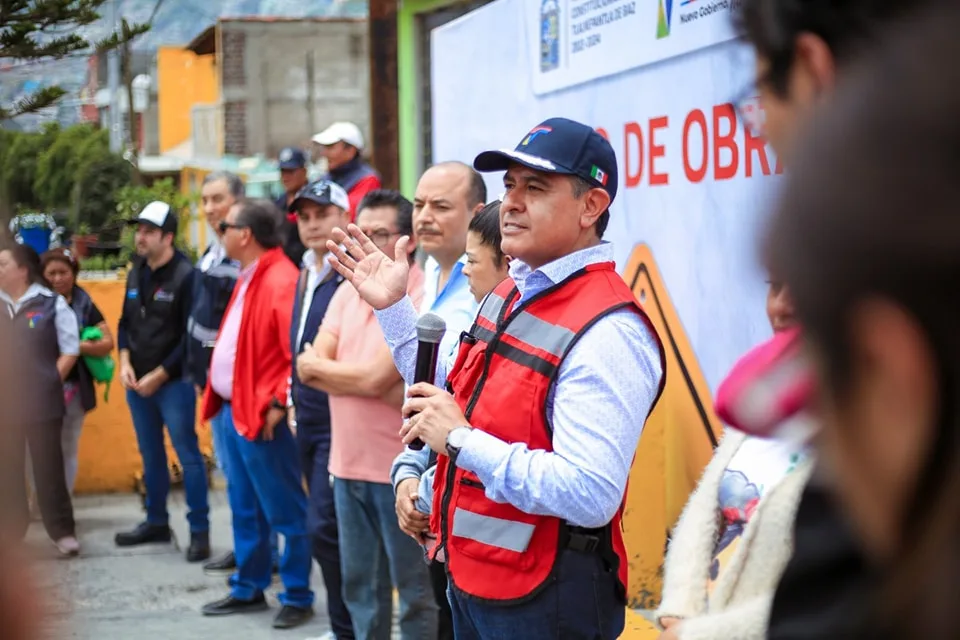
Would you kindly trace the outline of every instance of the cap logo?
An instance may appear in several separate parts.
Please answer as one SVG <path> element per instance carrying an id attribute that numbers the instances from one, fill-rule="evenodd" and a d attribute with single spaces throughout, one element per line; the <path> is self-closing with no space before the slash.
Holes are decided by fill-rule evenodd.
<path id="1" fill-rule="evenodd" d="M 282 162 L 286 162 L 291 160 L 293 156 L 292 150 L 288 148 L 284 148 L 281 152 L 278 159 Z"/>
<path id="2" fill-rule="evenodd" d="M 608 174 L 595 165 L 593 165 L 590 174 L 592 178 L 600 183 L 602 185 L 606 187 L 608 179 Z"/>
<path id="3" fill-rule="evenodd" d="M 521 146 L 526 146 L 528 145 L 539 136 L 552 132 L 552 128 L 548 126 L 541 125 L 531 130 L 523 141 L 522 140 Z"/>

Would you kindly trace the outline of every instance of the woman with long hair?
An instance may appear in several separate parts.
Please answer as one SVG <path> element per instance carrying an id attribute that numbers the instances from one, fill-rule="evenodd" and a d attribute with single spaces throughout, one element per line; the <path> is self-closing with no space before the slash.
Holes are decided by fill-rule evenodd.
<path id="1" fill-rule="evenodd" d="M 94 327 L 100 331 L 100 339 L 80 340 L 80 360 L 70 371 L 64 382 L 64 392 L 66 407 L 61 437 L 68 491 L 73 492 L 78 469 L 78 446 L 85 415 L 96 407 L 96 393 L 93 376 L 81 356 L 109 357 L 114 347 L 114 341 L 108 325 L 99 309 L 85 290 L 77 284 L 79 265 L 73 253 L 66 249 L 58 248 L 45 252 L 41 257 L 42 274 L 53 291 L 64 298 L 77 316 L 81 333 L 87 328 Z"/>
<path id="2" fill-rule="evenodd" d="M 80 351 L 77 317 L 64 299 L 50 290 L 41 273 L 39 255 L 31 248 L 21 244 L 13 244 L 0 250 L 0 330 L 10 336 L 10 353 L 5 364 L 8 375 L 16 379 L 16 394 L 4 409 L 4 420 L 13 440 L 14 455 L 9 470 L 13 497 L 19 494 L 20 510 L 26 517 L 25 450 L 28 442 L 37 490 L 37 499 L 46 531 L 62 556 L 76 556 L 80 551 L 76 537 L 72 503 L 65 478 L 61 434 L 66 407 L 63 382 L 77 362 Z"/>
<path id="3" fill-rule="evenodd" d="M 960 582 L 960 305 L 957 301 L 960 270 L 960 125 L 956 114 L 960 113 L 960 6 L 946 2 L 915 23 L 903 23 L 836 95 L 832 105 L 802 145 L 765 245 L 766 262 L 790 285 L 816 380 L 818 416 L 823 426 L 818 445 L 850 522 L 881 579 L 868 591 L 873 605 L 857 636 L 864 638 L 956 638 L 960 633 L 960 609 L 956 606 Z"/>

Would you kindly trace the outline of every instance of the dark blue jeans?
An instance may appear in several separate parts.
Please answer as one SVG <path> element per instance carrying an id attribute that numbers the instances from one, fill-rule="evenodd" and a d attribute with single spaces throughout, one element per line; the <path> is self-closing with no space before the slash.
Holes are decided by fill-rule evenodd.
<path id="1" fill-rule="evenodd" d="M 144 480 L 146 492 L 147 522 L 153 525 L 166 526 L 169 522 L 167 503 L 170 486 L 170 479 L 163 430 L 165 424 L 183 471 L 184 487 L 188 509 L 188 521 L 191 532 L 203 532 L 209 530 L 209 513 L 206 468 L 199 446 L 195 426 L 196 396 L 192 383 L 180 380 L 166 383 L 153 396 L 145 398 L 131 390 L 127 391 L 127 401 L 131 414 L 144 467 Z"/>
<path id="2" fill-rule="evenodd" d="M 237 570 L 230 579 L 232 596 L 242 600 L 252 600 L 270 586 L 272 560 L 270 537 L 271 530 L 284 536 L 283 553 L 280 560 L 280 575 L 286 591 L 278 596 L 281 604 L 304 608 L 312 607 L 314 597 L 309 581 L 312 564 L 310 539 L 306 525 L 306 496 L 303 489 L 296 442 L 285 422 L 277 426 L 272 440 L 248 440 L 236 431 L 231 412 L 228 405 L 223 409 L 225 458 L 228 475 L 227 493 L 231 509 Z"/>
<path id="3" fill-rule="evenodd" d="M 309 501 L 307 509 L 307 526 L 312 542 L 313 556 L 319 564 L 326 589 L 328 614 L 331 622 L 331 627 L 338 640 L 351 640 L 355 637 L 350 615 L 343 599 L 339 544 L 334 494 L 328 470 L 330 443 L 329 430 L 324 434 L 314 434 L 305 424 L 299 424 L 297 436 L 304 476 L 309 490 Z"/>
<path id="4" fill-rule="evenodd" d="M 390 640 L 393 604 L 392 591 L 396 586 L 400 604 L 399 626 L 402 640 L 431 640 L 437 637 L 438 609 L 434 599 L 428 570 L 420 545 L 400 530 L 397 521 L 394 492 L 390 484 L 335 478 L 334 485 L 343 579 L 343 595 L 350 612 L 357 640 Z"/>
<path id="5" fill-rule="evenodd" d="M 617 575 L 607 570 L 598 554 L 566 550 L 561 552 L 555 577 L 537 596 L 525 603 L 509 606 L 487 604 L 470 597 L 451 585 L 449 592 L 456 640 L 504 640 L 521 637 L 525 640 L 617 640 L 625 627 L 625 605 L 616 593 Z"/>

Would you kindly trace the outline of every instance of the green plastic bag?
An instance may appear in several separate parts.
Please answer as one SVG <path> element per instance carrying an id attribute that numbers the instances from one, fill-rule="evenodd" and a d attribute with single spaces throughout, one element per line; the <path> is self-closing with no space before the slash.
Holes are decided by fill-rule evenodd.
<path id="1" fill-rule="evenodd" d="M 115 363 L 112 357 L 108 355 L 101 357 L 85 355 L 83 359 L 95 382 L 106 384 L 104 396 L 104 401 L 108 402 L 110 384 L 114 376 L 115 367 Z M 80 335 L 81 341 L 97 341 L 103 338 L 102 332 L 97 326 L 83 328 Z"/>

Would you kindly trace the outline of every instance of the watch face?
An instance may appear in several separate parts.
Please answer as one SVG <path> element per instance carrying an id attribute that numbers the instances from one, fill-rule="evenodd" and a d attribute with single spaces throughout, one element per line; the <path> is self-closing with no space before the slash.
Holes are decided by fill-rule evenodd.
<path id="1" fill-rule="evenodd" d="M 450 432 L 449 442 L 450 446 L 459 449 L 462 447 L 466 438 L 469 433 L 469 429 L 465 427 L 459 427 Z"/>

